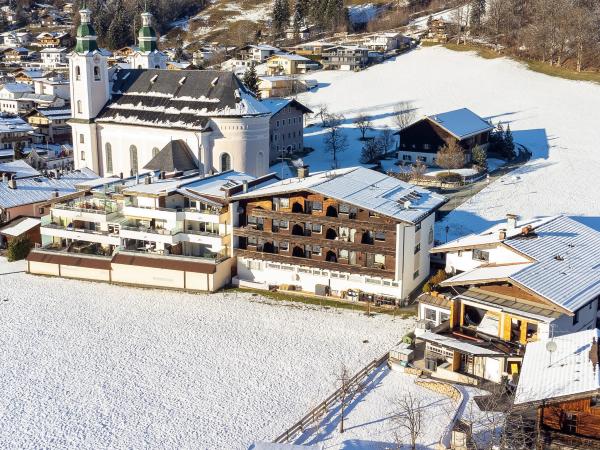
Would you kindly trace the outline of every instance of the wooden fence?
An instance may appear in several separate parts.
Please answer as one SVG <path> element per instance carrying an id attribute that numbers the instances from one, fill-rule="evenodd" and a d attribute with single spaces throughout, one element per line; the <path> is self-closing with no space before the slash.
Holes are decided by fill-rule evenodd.
<path id="1" fill-rule="evenodd" d="M 338 402 L 341 396 L 342 390 L 341 387 L 313 409 L 301 419 L 280 435 L 272 442 L 277 443 L 287 443 L 299 433 L 303 432 L 307 428 L 318 420 L 334 405 Z M 388 360 L 389 352 L 378 359 L 374 360 L 364 367 L 348 381 L 351 386 L 358 384 L 364 380 L 372 371 L 380 366 Z"/>

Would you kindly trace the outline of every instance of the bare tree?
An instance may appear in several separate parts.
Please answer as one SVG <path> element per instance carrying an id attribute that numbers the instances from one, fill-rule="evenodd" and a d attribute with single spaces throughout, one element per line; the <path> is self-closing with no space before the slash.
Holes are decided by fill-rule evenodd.
<path id="1" fill-rule="evenodd" d="M 323 125 L 327 130 L 324 142 L 326 149 L 331 153 L 333 158 L 332 167 L 334 169 L 338 167 L 337 157 L 339 153 L 347 149 L 348 146 L 347 137 L 341 127 L 341 125 L 345 118 L 340 114 L 329 114 L 324 117 L 324 121 Z"/>
<path id="2" fill-rule="evenodd" d="M 460 146 L 457 141 L 453 139 L 449 139 L 443 147 L 437 152 L 436 159 L 436 164 L 440 167 L 448 170 L 453 169 L 458 169 L 464 167 L 465 163 L 465 155 L 463 150 Z"/>
<path id="3" fill-rule="evenodd" d="M 368 130 L 368 129 L 372 127 L 372 123 L 369 118 L 369 117 L 363 114 L 359 114 L 354 120 L 354 123 L 359 129 L 361 133 L 361 140 L 365 140 L 365 135 Z"/>
<path id="4" fill-rule="evenodd" d="M 397 412 L 394 417 L 394 420 L 400 428 L 406 431 L 409 437 L 411 449 L 416 450 L 416 445 L 418 438 L 422 435 L 424 422 L 423 413 L 424 404 L 422 400 L 414 395 L 410 391 L 398 399 L 396 406 L 397 408 Z"/>
<path id="5" fill-rule="evenodd" d="M 317 112 L 314 114 L 319 117 L 321 122 L 322 127 L 325 127 L 326 119 L 329 114 L 328 106 L 325 104 L 319 104 L 317 108 Z"/>
<path id="6" fill-rule="evenodd" d="M 384 154 L 388 152 L 389 151 L 393 144 L 394 137 L 393 136 L 393 132 L 386 124 L 381 130 L 380 135 L 380 139 L 382 147 Z"/>
<path id="7" fill-rule="evenodd" d="M 339 386 L 341 407 L 340 414 L 340 433 L 344 433 L 344 421 L 347 407 L 353 400 L 357 394 L 361 392 L 363 387 L 362 384 L 354 381 L 346 365 L 342 363 L 338 376 L 338 384 Z"/>
<path id="8" fill-rule="evenodd" d="M 415 120 L 416 116 L 416 109 L 413 103 L 409 101 L 400 101 L 394 108 L 393 116 L 393 120 L 394 124 L 400 131 L 412 124 Z"/>
<path id="9" fill-rule="evenodd" d="M 411 178 L 417 181 L 421 180 L 426 171 L 427 167 L 422 161 L 418 161 L 412 166 L 411 171 Z"/>
<path id="10" fill-rule="evenodd" d="M 363 164 L 372 163 L 382 158 L 384 154 L 383 144 L 380 138 L 367 140 L 363 146 L 361 153 L 361 161 Z"/>

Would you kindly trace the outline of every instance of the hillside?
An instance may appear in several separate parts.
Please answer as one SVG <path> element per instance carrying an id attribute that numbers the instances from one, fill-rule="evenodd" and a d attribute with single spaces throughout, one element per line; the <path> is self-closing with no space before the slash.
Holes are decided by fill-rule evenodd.
<path id="1" fill-rule="evenodd" d="M 600 223 L 594 223 L 591 217 L 599 215 L 600 184 L 592 182 L 600 170 L 600 153 L 596 150 L 600 137 L 595 111 L 600 110 L 600 86 L 592 83 L 572 81 L 540 74 L 529 70 L 522 64 L 506 58 L 486 60 L 470 52 L 454 52 L 438 46 L 419 49 L 358 73 L 328 71 L 309 74 L 320 82 L 317 91 L 301 94 L 298 99 L 316 112 L 325 103 L 331 113 L 343 113 L 350 146 L 340 157 L 343 166 L 358 165 L 362 143 L 358 141 L 359 133 L 351 121 L 361 112 L 372 118 L 374 128 L 392 124 L 393 107 L 400 101 L 413 101 L 419 116 L 465 107 L 497 123 L 510 124 L 516 142 L 526 146 L 533 154 L 532 159 L 516 172 L 507 175 L 494 182 L 446 217 L 444 223 L 437 228 L 440 234 L 447 223 L 450 238 L 472 231 L 479 231 L 500 220 L 508 212 L 531 216 L 565 214 L 581 217 L 586 224 L 600 228 Z M 331 156 L 324 150 L 322 128 L 315 126 L 306 129 L 305 140 L 307 146 L 315 148 L 304 160 L 314 170 L 328 170 L 331 166 Z"/>

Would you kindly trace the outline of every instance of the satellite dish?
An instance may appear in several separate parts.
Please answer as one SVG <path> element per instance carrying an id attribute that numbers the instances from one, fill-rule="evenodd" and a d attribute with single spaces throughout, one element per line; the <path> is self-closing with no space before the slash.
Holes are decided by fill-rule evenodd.
<path id="1" fill-rule="evenodd" d="M 411 201 L 407 200 L 408 201 L 405 201 L 403 206 L 404 206 L 405 209 L 410 209 L 411 205 L 412 205 Z"/>
<path id="2" fill-rule="evenodd" d="M 546 343 L 546 350 L 551 353 L 555 352 L 557 350 L 557 346 L 556 342 L 552 341 L 550 341 Z"/>

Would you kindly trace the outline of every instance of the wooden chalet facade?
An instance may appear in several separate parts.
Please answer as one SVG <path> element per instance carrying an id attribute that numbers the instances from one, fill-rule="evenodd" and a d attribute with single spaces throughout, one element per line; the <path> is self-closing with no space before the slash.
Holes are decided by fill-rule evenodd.
<path id="1" fill-rule="evenodd" d="M 360 291 L 382 303 L 393 303 L 409 294 L 429 272 L 428 248 L 433 242 L 434 208 L 426 212 L 416 224 L 397 219 L 338 197 L 300 186 L 291 189 L 281 181 L 284 192 L 274 192 L 268 188 L 243 195 L 239 199 L 241 213 L 239 226 L 233 230 L 238 239 L 238 273 L 242 279 L 257 280 L 268 286 L 284 284 L 293 286 L 297 290 L 341 297 L 358 296 Z M 289 272 L 281 277 L 270 269 L 278 269 Z M 259 269 L 256 264 L 267 264 Z"/>
<path id="2" fill-rule="evenodd" d="M 492 127 L 486 122 L 464 107 L 460 110 L 452 111 L 437 115 L 427 116 L 407 127 L 397 133 L 400 137 L 399 142 L 399 159 L 408 163 L 420 161 L 429 165 L 435 165 L 435 158 L 438 151 L 448 142 L 453 141 L 462 147 L 465 152 L 465 164 L 471 160 L 471 152 L 475 146 L 488 147 Z M 462 124 L 470 124 L 466 129 Z"/>

